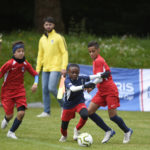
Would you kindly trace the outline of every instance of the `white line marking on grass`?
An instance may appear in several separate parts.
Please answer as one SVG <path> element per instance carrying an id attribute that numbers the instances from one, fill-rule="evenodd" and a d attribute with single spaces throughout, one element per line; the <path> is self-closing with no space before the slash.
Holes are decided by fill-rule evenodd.
<path id="1" fill-rule="evenodd" d="M 81 150 L 81 149 L 69 147 L 67 146 L 68 147 L 61 145 L 53 144 L 45 142 L 38 141 L 36 140 L 37 141 L 33 140 L 29 139 L 31 140 L 27 139 L 20 139 L 18 140 L 26 142 L 35 143 L 37 145 L 45 145 L 50 147 L 59 148 L 67 150 Z"/>

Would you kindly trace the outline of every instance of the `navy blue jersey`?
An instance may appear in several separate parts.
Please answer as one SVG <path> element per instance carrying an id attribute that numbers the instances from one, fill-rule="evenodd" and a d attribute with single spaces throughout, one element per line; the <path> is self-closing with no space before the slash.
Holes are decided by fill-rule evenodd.
<path id="1" fill-rule="evenodd" d="M 71 86 L 79 86 L 85 84 L 85 82 L 91 81 L 90 80 L 89 76 L 79 76 L 77 80 L 71 80 L 69 76 L 67 77 L 66 78 L 65 83 L 65 87 L 64 102 L 65 100 L 64 105 L 64 109 L 69 109 L 73 108 L 78 105 L 78 104 L 83 103 L 85 102 L 84 93 L 83 95 L 83 90 L 78 91 L 74 92 L 73 93 L 70 89 Z"/>

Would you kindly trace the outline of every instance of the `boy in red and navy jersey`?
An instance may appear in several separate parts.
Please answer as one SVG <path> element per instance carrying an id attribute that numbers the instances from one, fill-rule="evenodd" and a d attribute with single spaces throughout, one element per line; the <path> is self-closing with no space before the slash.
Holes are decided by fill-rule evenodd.
<path id="1" fill-rule="evenodd" d="M 33 76 L 35 77 L 35 81 L 31 89 L 33 93 L 34 92 L 35 92 L 37 88 L 38 80 L 38 73 L 35 71 L 27 60 L 25 60 L 24 51 L 24 44 L 22 41 L 18 41 L 14 43 L 12 49 L 13 53 L 13 57 L 3 65 L 0 69 L 0 78 L 4 77 L 4 81 L 1 88 L 1 102 L 5 112 L 5 116 L 1 124 L 1 128 L 3 129 L 7 126 L 8 122 L 12 119 L 13 115 L 14 106 L 16 105 L 17 109 L 17 116 L 14 121 L 12 126 L 8 132 L 6 136 L 14 139 L 17 139 L 15 132 L 21 123 L 23 118 L 25 114 L 25 110 L 27 107 L 26 99 L 26 95 L 24 85 L 24 73 L 27 71 Z"/>
<path id="2" fill-rule="evenodd" d="M 67 130 L 69 123 L 71 119 L 75 118 L 75 113 L 78 112 L 80 116 L 80 119 L 78 123 L 74 129 L 74 133 L 73 138 L 75 140 L 77 140 L 79 134 L 79 130 L 83 127 L 87 120 L 88 116 L 88 112 L 87 108 L 85 104 L 85 100 L 84 95 L 83 93 L 85 88 L 90 88 L 88 87 L 94 88 L 95 86 L 95 85 L 94 81 L 99 80 L 100 75 L 92 75 L 88 76 L 84 75 L 79 75 L 80 69 L 78 65 L 76 64 L 70 64 L 68 67 L 67 71 L 68 75 L 66 78 L 65 83 L 65 87 L 64 102 L 62 116 L 61 118 L 62 122 L 61 127 L 61 131 L 62 135 L 59 141 L 61 142 L 65 142 L 67 139 Z M 94 80 L 92 79 L 96 79 L 92 82 L 89 80 Z"/>
<path id="3" fill-rule="evenodd" d="M 128 128 L 124 122 L 122 118 L 117 115 L 117 107 L 121 106 L 120 105 L 119 99 L 119 95 L 117 87 L 112 79 L 111 72 L 109 67 L 105 61 L 104 58 L 99 55 L 99 45 L 97 42 L 93 41 L 88 44 L 88 50 L 90 55 L 93 60 L 93 72 L 94 74 L 98 74 L 100 73 L 103 80 L 98 84 L 97 85 L 98 91 L 94 97 L 93 98 L 90 104 L 88 109 L 89 115 L 90 118 L 106 132 L 104 139 L 103 138 L 102 143 L 106 143 L 115 133 L 115 131 L 111 129 L 112 130 L 108 129 L 108 127 L 99 116 L 99 119 L 94 116 L 93 115 L 100 106 L 108 106 L 108 113 L 111 121 L 115 122 L 121 129 L 124 133 L 124 136 L 123 143 L 128 143 L 133 132 L 132 129 Z"/>

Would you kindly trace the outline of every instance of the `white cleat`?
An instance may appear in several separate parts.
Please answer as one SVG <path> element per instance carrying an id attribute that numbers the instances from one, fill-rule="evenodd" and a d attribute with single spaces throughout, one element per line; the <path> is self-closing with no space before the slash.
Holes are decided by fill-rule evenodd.
<path id="1" fill-rule="evenodd" d="M 14 132 L 10 131 L 8 131 L 7 136 L 8 137 L 14 139 L 18 139 L 15 134 Z"/>
<path id="2" fill-rule="evenodd" d="M 125 144 L 129 142 L 132 134 L 133 132 L 133 130 L 132 129 L 128 129 L 130 130 L 126 133 L 124 135 L 123 143 Z"/>
<path id="3" fill-rule="evenodd" d="M 77 141 L 75 140 L 77 140 L 80 133 L 79 132 L 75 126 L 74 131 L 73 140 Z"/>
<path id="4" fill-rule="evenodd" d="M 8 123 L 5 118 L 4 118 L 1 124 L 1 128 L 4 129 L 7 127 Z"/>
<path id="5" fill-rule="evenodd" d="M 115 131 L 111 129 L 110 131 L 105 132 L 105 135 L 102 141 L 100 142 L 102 143 L 106 143 L 110 140 L 111 136 L 112 138 L 115 133 Z"/>
<path id="6" fill-rule="evenodd" d="M 47 114 L 49 113 L 43 112 L 40 114 L 36 116 L 40 118 L 41 117 L 49 117 L 51 115 Z"/>
<path id="7" fill-rule="evenodd" d="M 66 142 L 67 138 L 67 136 L 61 136 L 61 139 L 60 137 L 59 142 Z"/>

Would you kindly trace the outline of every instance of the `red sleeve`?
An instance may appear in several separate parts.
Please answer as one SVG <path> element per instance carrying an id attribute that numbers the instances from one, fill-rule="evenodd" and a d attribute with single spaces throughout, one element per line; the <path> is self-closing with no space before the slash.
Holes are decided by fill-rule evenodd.
<path id="1" fill-rule="evenodd" d="M 26 67 L 27 71 L 33 76 L 39 75 L 38 74 L 33 68 L 30 63 L 26 61 L 26 65 L 27 63 Z"/>
<path id="2" fill-rule="evenodd" d="M 0 78 L 2 78 L 6 72 L 10 70 L 11 69 L 11 65 L 12 65 L 11 61 L 9 61 L 5 63 L 0 69 Z"/>
<path id="3" fill-rule="evenodd" d="M 94 74 L 95 74 L 99 72 L 104 72 L 109 70 L 110 71 L 109 67 L 103 58 L 99 56 L 94 62 L 93 64 L 94 66 L 94 70 L 93 68 Z"/>
<path id="4" fill-rule="evenodd" d="M 100 72 L 104 72 L 103 71 L 104 62 L 101 60 L 99 59 L 95 61 L 95 69 L 96 73 Z"/>

